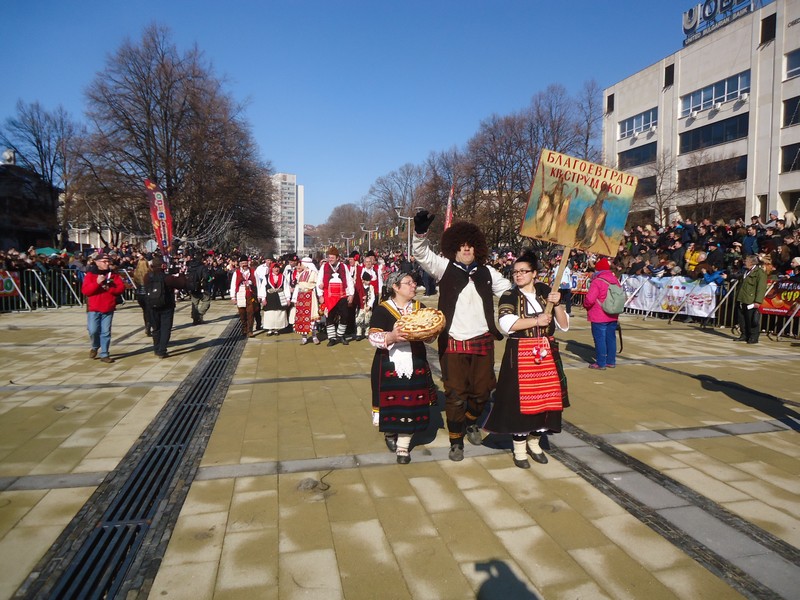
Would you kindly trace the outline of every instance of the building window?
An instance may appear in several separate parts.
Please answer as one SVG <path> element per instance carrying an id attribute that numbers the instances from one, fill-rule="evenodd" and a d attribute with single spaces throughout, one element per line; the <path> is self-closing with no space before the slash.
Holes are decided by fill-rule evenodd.
<path id="1" fill-rule="evenodd" d="M 761 20 L 761 34 L 760 43 L 764 44 L 775 39 L 776 33 L 776 14 L 772 14 Z"/>
<path id="2" fill-rule="evenodd" d="M 619 127 L 619 139 L 623 139 L 648 130 L 652 127 L 657 125 L 658 119 L 658 108 L 653 108 L 620 122 Z"/>
<path id="3" fill-rule="evenodd" d="M 718 102 L 720 103 L 739 98 L 741 94 L 750 92 L 750 71 L 748 70 L 693 92 L 682 97 L 681 117 L 689 116 L 694 111 L 710 109 Z"/>
<path id="4" fill-rule="evenodd" d="M 607 98 L 606 109 L 606 113 L 612 113 L 614 110 L 614 94 L 610 94 Z"/>
<path id="5" fill-rule="evenodd" d="M 674 64 L 665 66 L 664 79 L 664 88 L 674 85 Z"/>
<path id="6" fill-rule="evenodd" d="M 648 163 L 655 162 L 656 158 L 656 151 L 657 143 L 653 142 L 626 151 L 618 154 L 618 169 L 624 169 Z"/>
<path id="7" fill-rule="evenodd" d="M 782 147 L 782 167 L 781 172 L 783 173 L 795 171 L 800 171 L 800 143 L 797 143 Z"/>
<path id="8" fill-rule="evenodd" d="M 749 124 L 749 114 L 747 113 L 723 120 L 680 134 L 680 140 L 679 145 L 681 154 L 729 142 L 747 137 Z"/>
<path id="9" fill-rule="evenodd" d="M 639 178 L 634 195 L 634 198 L 648 197 L 655 195 L 656 189 L 656 177 L 654 176 Z"/>
<path id="10" fill-rule="evenodd" d="M 800 49 L 791 52 L 786 55 L 786 80 L 800 75 Z"/>
<path id="11" fill-rule="evenodd" d="M 800 124 L 800 96 L 798 96 L 784 101 L 783 106 L 784 107 L 783 114 L 783 127 Z"/>
<path id="12" fill-rule="evenodd" d="M 715 186 L 731 182 L 744 180 L 747 176 L 747 155 L 732 158 L 692 167 L 678 171 L 678 191 L 703 187 Z"/>

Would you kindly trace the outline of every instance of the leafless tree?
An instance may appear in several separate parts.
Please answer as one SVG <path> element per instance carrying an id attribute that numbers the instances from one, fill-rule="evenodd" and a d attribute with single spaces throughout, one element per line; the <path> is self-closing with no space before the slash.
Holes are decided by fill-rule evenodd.
<path id="1" fill-rule="evenodd" d="M 676 160 L 667 152 L 663 152 L 657 156 L 655 162 L 643 167 L 643 176 L 639 178 L 639 185 L 632 203 L 632 210 L 652 209 L 655 214 L 655 219 L 661 226 L 666 223 L 679 194 L 676 181 Z"/>
<path id="2" fill-rule="evenodd" d="M 726 199 L 741 186 L 740 182 L 746 177 L 746 157 L 735 157 L 728 153 L 721 155 L 713 154 L 707 149 L 695 151 L 690 157 L 687 168 L 679 171 L 677 187 L 681 197 L 685 200 L 679 208 L 686 213 L 692 213 L 683 216 L 697 216 L 701 215 L 713 220 L 714 216 L 715 204 L 720 200 Z"/>
<path id="3" fill-rule="evenodd" d="M 593 162 L 599 162 L 601 159 L 600 136 L 602 132 L 602 91 L 596 80 L 592 79 L 584 83 L 575 104 L 577 134 L 580 141 L 578 157 Z"/>
<path id="4" fill-rule="evenodd" d="M 16 115 L 7 119 L 0 131 L 0 142 L 14 151 L 20 165 L 34 172 L 50 187 L 51 195 L 50 202 L 52 206 L 58 206 L 59 196 L 63 193 L 64 204 L 60 213 L 58 226 L 60 246 L 66 244 L 69 222 L 72 215 L 73 193 L 72 184 L 76 159 L 76 148 L 79 143 L 80 131 L 79 126 L 60 104 L 54 111 L 45 110 L 38 102 L 27 103 L 19 99 L 16 106 Z"/>
<path id="5" fill-rule="evenodd" d="M 149 233 L 151 227 L 143 180 L 148 178 L 160 185 L 165 193 L 172 213 L 175 235 L 180 239 L 210 244 L 235 239 L 264 242 L 274 237 L 271 210 L 270 165 L 260 160 L 240 106 L 235 104 L 196 47 L 182 54 L 171 41 L 168 29 L 152 25 L 146 29 L 139 43 L 124 42 L 88 89 L 89 138 L 83 156 L 85 171 L 81 191 L 88 214 L 98 230 L 107 227 L 115 231 L 127 228 Z"/>

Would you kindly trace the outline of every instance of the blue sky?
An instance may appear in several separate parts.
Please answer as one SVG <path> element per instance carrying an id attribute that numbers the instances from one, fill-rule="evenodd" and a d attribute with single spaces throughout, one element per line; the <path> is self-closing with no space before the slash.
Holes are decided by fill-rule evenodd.
<path id="1" fill-rule="evenodd" d="M 83 0 L 79 2 L 35 0 L 4 4 L 0 32 L 4 52 L 2 85 L 0 89 L 0 121 L 14 114 L 17 100 L 38 101 L 49 110 L 61 104 L 76 117 L 82 117 L 84 90 L 126 38 L 138 41 L 145 26 L 154 22 L 169 27 L 180 50 L 197 43 L 234 98 L 247 103 L 246 113 L 263 158 L 272 162 L 275 171 L 295 173 L 305 188 L 307 224 L 324 223 L 333 207 L 362 199 L 376 179 L 408 163 L 421 164 L 431 152 L 462 146 L 491 114 L 508 114 L 527 106 L 532 96 L 554 82 L 563 84 L 572 94 L 593 77 L 603 89 L 680 49 L 683 39 L 681 14 L 693 5 L 693 0 L 574 0 L 570 2 L 530 0 L 402 0 L 252 1 L 210 2 L 206 0 Z"/>

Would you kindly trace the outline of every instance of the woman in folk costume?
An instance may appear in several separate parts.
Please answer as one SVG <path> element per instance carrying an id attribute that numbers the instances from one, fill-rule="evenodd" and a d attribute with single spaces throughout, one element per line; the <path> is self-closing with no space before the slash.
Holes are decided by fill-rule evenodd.
<path id="1" fill-rule="evenodd" d="M 238 268 L 232 273 L 230 292 L 232 302 L 237 306 L 243 333 L 246 337 L 254 337 L 253 329 L 255 313 L 259 308 L 257 302 L 257 285 L 254 273 L 250 268 L 248 256 L 241 255 L 239 259 L 239 263 Z"/>
<path id="2" fill-rule="evenodd" d="M 344 265 L 339 259 L 339 250 L 333 246 L 327 252 L 327 261 L 321 265 L 318 280 L 318 288 L 323 298 L 325 309 L 327 327 L 328 347 L 340 342 L 344 345 L 348 345 L 348 341 L 345 337 L 348 315 L 348 307 L 353 304 L 355 290 L 353 281 Z"/>
<path id="3" fill-rule="evenodd" d="M 498 318 L 500 329 L 509 336 L 502 361 L 493 405 L 483 428 L 492 433 L 511 434 L 513 439 L 513 462 L 518 468 L 530 469 L 526 454 L 539 463 L 546 464 L 548 460 L 540 445 L 541 437 L 547 434 L 560 432 L 563 409 L 569 406 L 566 380 L 557 343 L 553 337 L 556 325 L 561 331 L 569 330 L 569 317 L 560 301 L 560 292 L 536 280 L 538 261 L 534 254 L 525 254 L 515 261 L 512 274 L 516 286 L 503 294 L 499 301 Z M 547 301 L 555 305 L 552 315 L 543 312 Z"/>
<path id="4" fill-rule="evenodd" d="M 298 264 L 296 268 L 296 284 L 292 299 L 295 309 L 295 315 L 294 330 L 301 335 L 301 345 L 306 345 L 310 334 L 315 345 L 320 343 L 316 333 L 316 328 L 320 313 L 320 306 L 317 293 L 317 271 L 311 257 L 304 257 Z"/>
<path id="5" fill-rule="evenodd" d="M 288 326 L 288 317 L 287 312 L 289 293 L 288 277 L 282 272 L 282 265 L 278 262 L 273 262 L 269 273 L 260 283 L 258 294 L 265 311 L 262 320 L 262 326 L 269 336 L 277 335 Z"/>
<path id="6" fill-rule="evenodd" d="M 373 421 L 384 434 L 387 447 L 396 453 L 398 464 L 410 463 L 410 443 L 414 432 L 423 431 L 429 426 L 429 406 L 436 402 L 436 391 L 427 359 L 425 344 L 420 341 L 407 341 L 403 334 L 396 326 L 396 322 L 402 315 L 414 312 L 424 307 L 415 299 L 416 284 L 412 275 L 398 271 L 389 276 L 385 290 L 389 297 L 373 310 L 368 339 L 376 349 L 371 371 L 373 414 Z"/>

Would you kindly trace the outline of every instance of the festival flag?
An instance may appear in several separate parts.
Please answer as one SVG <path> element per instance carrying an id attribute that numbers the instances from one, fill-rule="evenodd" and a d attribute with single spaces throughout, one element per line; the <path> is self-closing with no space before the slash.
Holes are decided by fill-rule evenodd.
<path id="1" fill-rule="evenodd" d="M 168 249 L 172 242 L 173 235 L 172 230 L 172 219 L 165 195 L 158 185 L 146 178 L 144 182 L 147 190 L 149 200 L 150 210 L 156 241 L 161 251 L 165 256 L 169 253 Z"/>
<path id="2" fill-rule="evenodd" d="M 452 206 L 454 194 L 454 183 L 451 187 L 446 210 L 444 226 L 444 230 L 446 230 L 451 226 L 453 217 L 453 210 Z"/>

